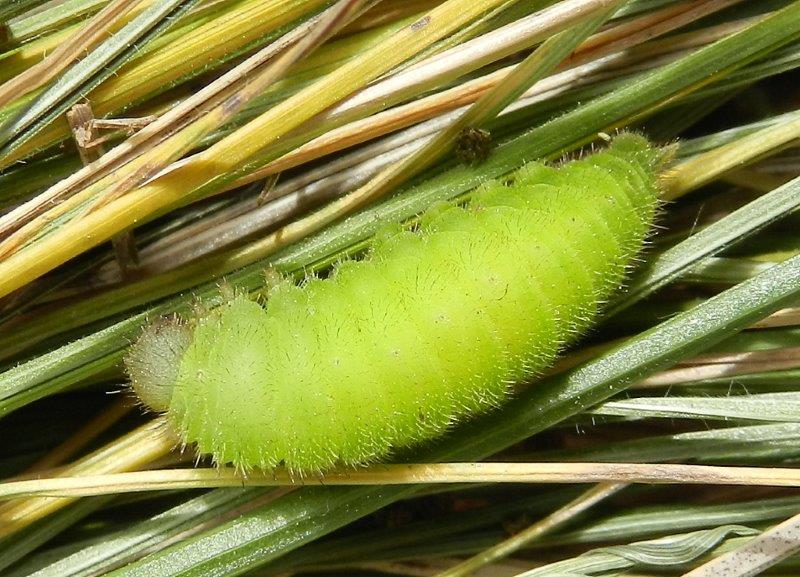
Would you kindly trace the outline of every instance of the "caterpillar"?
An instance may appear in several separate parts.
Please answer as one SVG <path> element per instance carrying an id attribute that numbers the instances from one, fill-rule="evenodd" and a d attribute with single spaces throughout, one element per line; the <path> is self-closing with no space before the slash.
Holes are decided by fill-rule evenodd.
<path id="1" fill-rule="evenodd" d="M 219 463 L 267 470 L 280 466 L 301 474 L 319 473 L 335 465 L 355 466 L 386 458 L 393 452 L 436 438 L 462 419 L 494 408 L 511 394 L 514 384 L 541 373 L 564 347 L 589 328 L 607 298 L 620 288 L 626 272 L 650 231 L 658 203 L 658 174 L 665 154 L 636 134 L 619 134 L 605 150 L 554 167 L 532 161 L 503 180 L 488 180 L 474 191 L 468 204 L 436 206 L 422 215 L 416 228 L 381 235 L 365 259 L 340 262 L 327 279 L 310 278 L 299 286 L 285 280 L 271 289 L 265 306 L 241 294 L 195 319 L 156 322 L 146 329 L 125 358 L 133 389 L 150 409 L 164 413 L 179 437 Z"/>

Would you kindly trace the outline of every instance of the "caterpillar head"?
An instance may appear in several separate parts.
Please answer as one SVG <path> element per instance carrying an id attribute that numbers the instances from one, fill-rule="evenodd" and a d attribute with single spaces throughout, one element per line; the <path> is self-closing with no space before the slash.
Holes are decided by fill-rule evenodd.
<path id="1" fill-rule="evenodd" d="M 158 412 L 165 412 L 169 407 L 181 360 L 192 339 L 192 328 L 184 321 L 176 316 L 162 318 L 147 326 L 124 358 L 124 362 L 133 390 L 141 401 L 152 410 Z"/>
<path id="2" fill-rule="evenodd" d="M 649 173 L 660 173 L 672 161 L 677 149 L 675 145 L 660 147 L 650 146 L 648 140 L 643 136 L 634 132 L 623 131 L 616 135 L 612 140 L 609 150 L 629 162 L 638 164 Z"/>

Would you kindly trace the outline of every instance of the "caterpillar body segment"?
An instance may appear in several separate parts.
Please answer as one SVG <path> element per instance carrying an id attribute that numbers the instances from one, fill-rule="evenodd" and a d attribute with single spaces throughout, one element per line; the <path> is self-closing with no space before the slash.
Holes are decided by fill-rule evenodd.
<path id="1" fill-rule="evenodd" d="M 618 136 L 606 150 L 556 167 L 530 162 L 511 176 L 509 182 L 489 181 L 476 190 L 468 206 L 440 206 L 423 216 L 418 230 L 384 234 L 367 259 L 342 263 L 327 280 L 310 280 L 300 287 L 285 282 L 272 290 L 265 308 L 241 295 L 194 322 L 190 339 L 182 341 L 180 359 L 166 412 L 173 427 L 202 453 L 244 469 L 284 466 L 299 473 L 316 473 L 338 464 L 356 465 L 386 458 L 391 452 L 436 437 L 464 418 L 499 405 L 511 393 L 513 385 L 542 371 L 553 361 L 559 350 L 592 325 L 603 302 L 621 286 L 626 271 L 650 230 L 658 202 L 657 176 L 663 154 L 640 137 L 628 134 Z M 142 370 L 152 347 L 135 344 L 127 362 L 143 402 L 150 402 Z M 164 408 L 162 382 L 158 398 L 153 408 Z"/>

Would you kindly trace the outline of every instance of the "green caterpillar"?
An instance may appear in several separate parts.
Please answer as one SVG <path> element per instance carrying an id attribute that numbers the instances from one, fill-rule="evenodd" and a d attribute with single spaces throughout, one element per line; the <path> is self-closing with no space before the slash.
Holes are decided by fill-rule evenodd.
<path id="1" fill-rule="evenodd" d="M 627 268 L 648 235 L 658 203 L 657 177 L 664 155 L 641 137 L 623 133 L 606 150 L 556 167 L 530 162 L 504 181 L 488 181 L 475 191 L 468 206 L 440 206 L 424 214 L 417 229 L 384 236 L 364 260 L 342 262 L 326 280 L 310 279 L 299 287 L 285 281 L 271 291 L 266 308 L 242 295 L 190 322 L 164 322 L 152 325 L 131 349 L 126 362 L 135 392 L 154 410 L 167 412 L 168 420 L 186 443 L 195 443 L 201 453 L 243 469 L 284 466 L 298 473 L 316 473 L 336 465 L 359 465 L 387 457 L 393 451 L 437 437 L 462 419 L 497 406 L 509 395 L 514 384 L 539 373 L 551 363 L 560 349 L 592 324 L 602 303 L 621 286 Z"/>

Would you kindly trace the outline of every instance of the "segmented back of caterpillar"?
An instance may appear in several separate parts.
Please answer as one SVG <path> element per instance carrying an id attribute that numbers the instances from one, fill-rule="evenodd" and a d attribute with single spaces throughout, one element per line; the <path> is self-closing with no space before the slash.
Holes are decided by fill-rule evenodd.
<path id="1" fill-rule="evenodd" d="M 648 233 L 657 204 L 657 172 L 661 154 L 638 135 L 621 135 L 606 150 L 556 168 L 533 162 L 512 175 L 509 182 L 490 181 L 475 192 L 468 207 L 441 206 L 424 215 L 418 231 L 401 231 L 380 240 L 366 260 L 342 263 L 328 280 L 311 280 L 299 287 L 286 283 L 273 291 L 265 308 L 240 296 L 198 322 L 181 364 L 168 415 L 187 442 L 196 442 L 201 452 L 212 454 L 218 462 L 268 469 L 282 464 L 301 473 L 319 472 L 336 464 L 361 464 L 386 457 L 393 450 L 431 439 L 469 415 L 488 410 L 505 400 L 513 384 L 537 374 L 550 364 L 562 346 L 592 325 L 601 304 L 621 285 L 626 270 Z"/>

